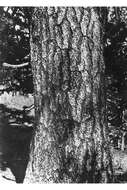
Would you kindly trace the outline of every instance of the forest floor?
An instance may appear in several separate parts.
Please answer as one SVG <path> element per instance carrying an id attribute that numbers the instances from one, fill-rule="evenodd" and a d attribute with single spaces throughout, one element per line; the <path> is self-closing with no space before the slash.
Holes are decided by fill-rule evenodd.
<path id="1" fill-rule="evenodd" d="M 16 182 L 16 177 L 20 179 L 20 175 L 21 175 L 22 181 L 24 175 L 27 162 L 28 153 L 29 145 L 31 137 L 32 128 L 29 124 L 33 123 L 34 114 L 34 110 L 32 110 L 29 114 L 29 115 L 25 114 L 25 119 L 24 121 L 23 110 L 23 106 L 27 106 L 28 107 L 32 105 L 34 101 L 33 102 L 33 97 L 32 95 L 24 96 L 18 93 L 17 93 L 14 97 L 12 93 L 9 93 L 9 94 L 5 92 L 0 97 L 0 150 L 0 184 L 11 184 L 9 183 L 15 184 Z"/>
<path id="2" fill-rule="evenodd" d="M 0 184 L 15 184 L 16 183 L 15 178 L 9 168 L 8 168 L 4 171 L 0 170 Z"/>

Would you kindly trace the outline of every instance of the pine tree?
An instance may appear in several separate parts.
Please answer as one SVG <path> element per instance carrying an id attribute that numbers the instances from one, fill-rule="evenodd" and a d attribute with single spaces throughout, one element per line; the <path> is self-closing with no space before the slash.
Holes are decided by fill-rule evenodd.
<path id="1" fill-rule="evenodd" d="M 31 148 L 30 159 L 26 174 L 25 182 L 42 183 L 77 183 L 110 182 L 112 179 L 112 165 L 108 142 L 108 136 L 106 110 L 104 71 L 105 69 L 103 55 L 103 27 L 101 22 L 100 13 L 98 8 L 64 7 L 57 7 L 44 8 L 34 8 L 31 25 L 31 37 L 30 41 L 31 49 L 31 61 L 34 81 L 35 107 L 35 128 Z"/>

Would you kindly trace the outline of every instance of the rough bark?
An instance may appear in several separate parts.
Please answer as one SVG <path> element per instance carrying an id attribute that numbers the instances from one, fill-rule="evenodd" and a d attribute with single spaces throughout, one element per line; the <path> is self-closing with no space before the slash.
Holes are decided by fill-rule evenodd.
<path id="1" fill-rule="evenodd" d="M 61 7 L 53 8 L 42 7 L 40 8 L 34 8 L 31 27 L 31 61 L 33 70 L 34 80 L 36 116 L 36 124 L 35 131 L 31 147 L 30 161 L 29 162 L 25 180 L 26 183 L 66 183 L 101 182 L 109 182 L 112 178 L 112 172 L 111 159 L 108 144 L 106 112 L 104 85 L 104 73 L 103 48 L 103 35 L 102 26 L 98 14 L 97 8 L 85 8 L 79 7 L 75 8 L 71 7 Z"/>

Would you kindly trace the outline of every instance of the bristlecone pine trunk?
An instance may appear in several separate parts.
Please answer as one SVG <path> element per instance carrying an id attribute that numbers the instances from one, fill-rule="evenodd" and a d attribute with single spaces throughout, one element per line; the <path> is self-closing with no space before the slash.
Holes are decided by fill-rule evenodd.
<path id="1" fill-rule="evenodd" d="M 112 168 L 110 152 L 108 146 L 106 112 L 104 86 L 104 71 L 103 48 L 103 28 L 100 21 L 97 8 L 65 7 L 48 7 L 39 8 L 34 8 L 31 25 L 31 62 L 33 70 L 34 79 L 36 123 L 35 132 L 31 145 L 30 159 L 26 173 L 25 183 L 92 183 L 99 182 L 103 183 L 112 181 Z"/>

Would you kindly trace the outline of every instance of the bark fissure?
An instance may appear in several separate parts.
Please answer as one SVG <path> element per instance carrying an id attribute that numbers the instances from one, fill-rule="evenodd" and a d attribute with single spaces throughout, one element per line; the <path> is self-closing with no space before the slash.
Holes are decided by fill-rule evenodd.
<path id="1" fill-rule="evenodd" d="M 108 181 L 107 168 L 111 176 L 111 166 L 108 160 L 107 141 L 106 137 L 105 110 L 104 102 L 105 104 L 105 100 L 103 81 L 104 68 L 102 43 L 101 34 L 101 24 L 97 13 L 96 8 L 68 7 L 48 8 L 44 7 L 42 8 L 35 8 L 34 13 L 32 18 L 33 22 L 33 27 L 31 31 L 31 56 L 34 75 L 35 101 L 36 111 L 36 115 L 40 115 L 36 117 L 37 123 L 33 142 L 35 146 L 31 152 L 30 161 L 28 167 L 28 177 L 30 176 L 32 182 L 38 182 L 42 183 L 53 182 L 66 182 L 70 183 L 75 182 L 104 182 Z M 35 170 L 31 171 L 32 165 Z"/>

